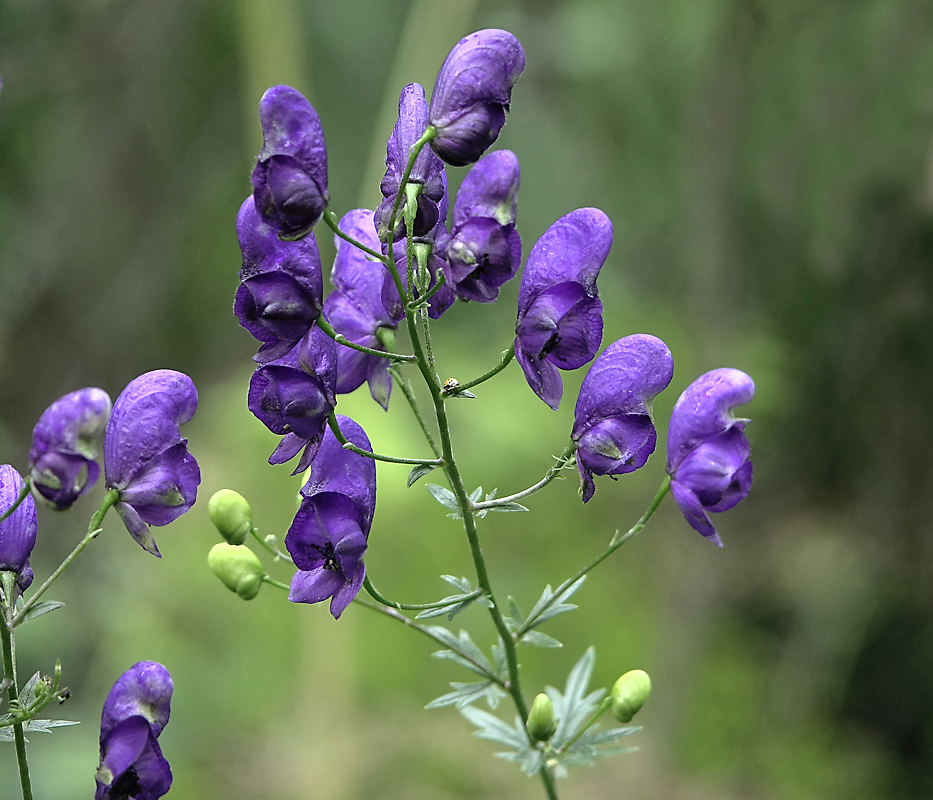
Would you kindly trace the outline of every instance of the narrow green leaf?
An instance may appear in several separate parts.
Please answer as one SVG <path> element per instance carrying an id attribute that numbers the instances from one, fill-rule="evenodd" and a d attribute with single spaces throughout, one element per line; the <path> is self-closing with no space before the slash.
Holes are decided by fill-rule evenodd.
<path id="1" fill-rule="evenodd" d="M 453 586 L 464 594 L 470 593 L 473 589 L 471 582 L 465 577 L 458 578 L 452 575 L 445 574 L 440 576 L 442 580 Z"/>
<path id="2" fill-rule="evenodd" d="M 556 639 L 538 631 L 531 630 L 527 632 L 523 635 L 521 640 L 524 644 L 547 648 L 560 648 L 564 645 Z"/>
<path id="3" fill-rule="evenodd" d="M 483 495 L 483 491 L 482 486 L 478 486 L 469 496 L 470 500 L 475 503 L 475 502 L 479 502 Z"/>
<path id="4" fill-rule="evenodd" d="M 417 481 L 431 472 L 436 468 L 435 465 L 425 464 L 421 464 L 413 467 L 409 474 L 407 481 L 407 486 L 410 487 Z"/>
<path id="5" fill-rule="evenodd" d="M 64 606 L 64 603 L 53 601 L 40 601 L 30 608 L 28 612 L 23 617 L 21 622 L 26 622 L 34 619 Z"/>
<path id="6" fill-rule="evenodd" d="M 459 512 L 459 507 L 455 496 L 450 490 L 436 484 L 429 484 L 426 487 L 433 497 L 442 505 L 449 509 Z"/>
<path id="7" fill-rule="evenodd" d="M 485 510 L 496 512 L 528 512 L 528 508 L 516 502 L 510 502 L 500 505 L 492 506 Z"/>

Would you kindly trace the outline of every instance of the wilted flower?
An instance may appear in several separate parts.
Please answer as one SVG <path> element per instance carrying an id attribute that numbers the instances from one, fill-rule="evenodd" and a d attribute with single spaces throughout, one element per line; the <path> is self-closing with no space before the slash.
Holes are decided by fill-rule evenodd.
<path id="1" fill-rule="evenodd" d="M 645 334 L 635 334 L 614 342 L 595 360 L 583 382 L 575 409 L 575 420 L 571 438 L 577 444 L 576 459 L 582 483 L 583 501 L 588 502 L 595 490 L 593 475 L 616 475 L 632 472 L 643 466 L 656 447 L 656 432 L 653 422 L 652 399 L 668 386 L 673 376 L 673 359 L 667 346 L 658 338 Z"/>
<path id="2" fill-rule="evenodd" d="M 385 350 L 377 335 L 382 327 L 390 332 L 395 330 L 396 325 L 385 309 L 382 300 L 382 288 L 387 271 L 382 263 L 373 260 L 362 251 L 335 235 L 336 256 L 331 276 L 335 289 L 327 298 L 325 304 L 325 316 L 334 329 L 353 343 L 375 349 Z M 336 350 L 337 364 L 336 394 L 350 393 L 367 381 L 373 397 L 383 408 L 387 408 L 391 389 L 388 359 L 369 355 L 345 346 L 338 346 Z M 373 211 L 358 209 L 347 213 L 340 222 L 339 228 L 359 242 L 378 252 L 379 243 L 373 223 Z"/>
<path id="3" fill-rule="evenodd" d="M 120 491 L 115 507 L 133 538 L 146 550 L 156 556 L 160 555 L 147 525 L 165 526 L 188 510 L 195 503 L 200 477 L 199 465 L 187 449 L 187 439 L 182 438 L 178 427 L 191 419 L 197 408 L 197 392 L 189 376 L 173 370 L 157 370 L 144 374 L 130 382 L 114 403 L 104 440 L 104 468 L 107 488 Z"/>
<path id="4" fill-rule="evenodd" d="M 553 409 L 558 409 L 562 393 L 562 383 L 558 369 L 570 370 L 578 368 L 595 357 L 602 335 L 602 305 L 597 293 L 596 280 L 612 244 L 612 224 L 604 212 L 594 208 L 585 208 L 571 212 L 554 223 L 535 244 L 528 258 L 522 277 L 518 300 L 518 317 L 516 328 L 515 354 L 533 391 Z"/>
<path id="5" fill-rule="evenodd" d="M 139 662 L 126 671 L 116 682 L 107 697 L 102 710 L 100 744 L 100 764 L 97 772 L 95 800 L 155 800 L 168 792 L 172 781 L 172 773 L 156 740 L 169 718 L 173 683 L 167 668 L 155 662 Z"/>
<path id="6" fill-rule="evenodd" d="M 691 384 L 679 398 L 672 412 L 668 436 L 668 454 L 667 471 L 671 477 L 671 491 L 684 516 L 693 528 L 720 547 L 722 543 L 707 513 L 724 511 L 733 507 L 749 493 L 752 479 L 750 448 L 744 429 L 749 420 L 732 416 L 732 408 L 750 401 L 754 395 L 754 383 L 748 375 L 736 369 L 722 368 L 707 372 Z"/>
<path id="7" fill-rule="evenodd" d="M 470 34 L 455 45 L 440 68 L 432 95 L 428 123 L 437 129 L 437 137 L 430 143 L 434 150 L 445 162 L 455 166 L 462 166 L 476 161 L 496 139 L 505 119 L 513 86 L 524 68 L 524 53 L 516 38 L 506 30 L 487 29 Z"/>
<path id="8" fill-rule="evenodd" d="M 85 388 L 61 397 L 43 412 L 34 429 L 32 447 L 29 456 L 31 482 L 35 491 L 55 508 L 61 510 L 70 507 L 79 496 L 95 484 L 99 475 L 98 445 L 104 431 L 111 409 L 111 400 L 107 393 L 97 388 Z"/>
<path id="9" fill-rule="evenodd" d="M 236 223 L 238 239 L 244 261 L 239 273 L 241 280 L 236 296 L 234 310 L 242 326 L 263 344 L 254 360 L 265 363 L 285 355 L 304 336 L 320 314 L 323 296 L 323 278 L 320 257 L 315 238 L 311 235 L 298 241 L 280 241 L 270 226 L 261 219 L 251 195 L 241 206 Z"/>
<path id="10" fill-rule="evenodd" d="M 279 85 L 268 89 L 261 99 L 259 109 L 264 142 L 251 177 L 256 207 L 264 220 L 284 238 L 294 239 L 306 235 L 321 217 L 329 201 L 327 186 L 327 159 L 325 142 L 319 117 L 307 99 L 293 87 Z"/>
<path id="11" fill-rule="evenodd" d="M 420 138 L 427 128 L 428 108 L 422 86 L 415 82 L 405 87 L 400 96 L 398 108 L 398 119 L 387 144 L 386 173 L 380 185 L 384 200 L 375 212 L 375 224 L 379 239 L 386 243 L 389 239 L 389 220 L 409 158 L 409 150 Z M 429 148 L 424 147 L 415 161 L 408 179 L 409 183 L 420 184 L 422 189 L 418 199 L 418 208 L 413 227 L 414 235 L 418 237 L 426 236 L 437 224 L 442 214 L 445 222 L 447 207 L 439 208 L 441 201 L 446 195 L 446 180 L 443 163 Z M 394 230 L 393 240 L 401 239 L 405 234 L 404 224 L 401 211 L 404 207 L 404 195 Z"/>
<path id="12" fill-rule="evenodd" d="M 515 227 L 520 171 L 517 157 L 509 149 L 486 154 L 467 174 L 458 190 L 453 209 L 452 226 L 446 252 L 455 293 L 462 298 L 479 302 L 491 302 L 496 299 L 499 287 L 513 277 L 521 261 L 521 239 Z"/>
<path id="13" fill-rule="evenodd" d="M 0 522 L 0 571 L 16 572 L 18 588 L 23 592 L 31 583 L 33 574 L 29 564 L 29 557 L 35 545 L 37 536 L 37 519 L 35 503 L 32 497 L 27 495 L 17 508 L 5 519 Z M 1 465 L 0 470 L 0 515 L 7 511 L 16 501 L 24 487 L 24 481 L 17 471 L 10 465 Z"/>
<path id="14" fill-rule="evenodd" d="M 335 619 L 339 617 L 358 592 L 364 580 L 365 568 L 362 560 L 373 519 L 376 495 L 376 469 L 374 461 L 343 448 L 332 431 L 328 430 L 307 484 L 300 490 L 303 498 L 300 508 L 285 538 L 285 544 L 298 569 L 291 583 L 289 598 L 292 602 L 315 603 L 331 598 L 330 610 Z M 338 415 L 337 419 L 343 436 L 360 448 L 370 450 L 370 443 L 363 429 L 350 418 Z"/>
<path id="15" fill-rule="evenodd" d="M 302 471 L 308 467 L 319 449 L 327 419 L 336 405 L 335 391 L 337 358 L 334 341 L 316 326 L 295 348 L 282 357 L 257 369 L 251 378 L 248 397 L 248 408 L 269 430 L 284 437 L 268 460 L 273 465 L 287 462 L 303 449 L 303 453 L 293 474 Z"/>

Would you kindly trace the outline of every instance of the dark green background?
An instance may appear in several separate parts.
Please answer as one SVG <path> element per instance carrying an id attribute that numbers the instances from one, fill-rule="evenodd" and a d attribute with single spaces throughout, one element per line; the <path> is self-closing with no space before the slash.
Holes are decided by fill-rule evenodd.
<path id="1" fill-rule="evenodd" d="M 640 718 L 639 751 L 574 773 L 560 790 L 565 798 L 804 800 L 926 798 L 933 794 L 931 453 L 933 197 L 933 10 L 925 0 L 602 0 L 300 2 L 296 0 L 5 0 L 0 20 L 0 455 L 23 471 L 32 425 L 51 400 L 80 386 L 101 385 L 115 398 L 128 379 L 166 366 L 189 372 L 201 392 L 200 411 L 185 431 L 203 472 L 200 503 L 182 520 L 156 533 L 163 560 L 142 553 L 115 518 L 51 593 L 68 607 L 20 630 L 20 671 L 49 670 L 59 655 L 73 696 L 60 713 L 84 722 L 30 743 L 36 797 L 51 800 L 91 796 L 97 757 L 97 718 L 106 691 L 120 672 L 141 658 L 165 662 L 177 681 L 172 721 L 160 740 L 175 773 L 174 799 L 542 798 L 541 786 L 498 759 L 455 712 L 419 710 L 465 672 L 430 658 L 431 645 L 390 621 L 354 607 L 336 624 L 322 607 L 291 606 L 270 586 L 248 605 L 223 588 L 204 565 L 214 540 L 204 501 L 224 485 L 249 495 L 262 531 L 284 533 L 293 513 L 297 480 L 264 462 L 276 441 L 245 409 L 254 343 L 230 313 L 240 259 L 232 225 L 261 139 L 255 107 L 266 86 L 287 81 L 309 96 L 324 122 L 334 212 L 375 203 L 398 93 L 412 79 L 430 88 L 443 55 L 463 34 L 481 27 L 507 27 L 521 40 L 528 60 L 497 146 L 515 149 L 523 167 L 518 220 L 526 251 L 556 218 L 581 205 L 602 207 L 615 223 L 615 244 L 598 282 L 605 307 L 605 343 L 633 332 L 654 332 L 670 345 L 677 365 L 672 387 L 655 402 L 661 440 L 676 394 L 705 369 L 733 365 L 753 375 L 759 391 L 748 413 L 756 474 L 749 500 L 716 520 L 726 547 L 721 552 L 693 533 L 668 500 L 646 531 L 593 575 L 578 597 L 582 608 L 547 627 L 565 649 L 523 651 L 525 689 L 559 684 L 590 642 L 597 646 L 597 686 L 636 666 L 651 672 L 655 690 Z M 490 516 L 480 528 L 496 588 L 529 608 L 545 582 L 559 582 L 641 515 L 663 474 L 663 446 L 644 470 L 617 483 L 600 478 L 595 499 L 582 508 L 573 478 L 530 500 L 532 514 Z M 538 479 L 565 443 L 582 371 L 565 375 L 565 402 L 556 414 L 532 395 L 515 365 L 472 400 L 452 406 L 455 441 L 467 482 L 512 493 Z M 404 488 L 405 468 L 379 465 L 379 503 L 366 565 L 383 592 L 407 602 L 443 596 L 439 573 L 471 574 L 464 538 L 422 487 Z M 434 327 L 441 375 L 470 379 L 494 364 L 514 328 L 516 281 L 494 306 L 457 305 Z M 366 427 L 377 451 L 413 455 L 426 450 L 400 395 L 384 415 L 362 390 L 339 404 Z M 32 560 L 40 580 L 77 541 L 100 496 L 100 488 L 65 515 L 40 510 L 40 540 Z M 493 641 L 489 621 L 478 607 L 457 620 L 486 646 Z M 16 797 L 12 747 L 0 751 L 0 796 Z M 317 235 L 328 270 L 333 245 L 322 227 Z"/>

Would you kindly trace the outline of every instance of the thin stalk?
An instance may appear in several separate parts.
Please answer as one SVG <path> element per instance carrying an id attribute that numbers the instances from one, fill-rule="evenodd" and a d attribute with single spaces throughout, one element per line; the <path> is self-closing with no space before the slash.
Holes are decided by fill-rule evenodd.
<path id="1" fill-rule="evenodd" d="M 381 455 L 367 451 L 350 442 L 341 432 L 336 418 L 336 412 L 332 412 L 328 418 L 328 424 L 337 439 L 345 449 L 360 455 L 374 460 L 392 463 L 414 465 L 422 465 L 441 466 L 444 460 L 438 458 L 434 459 L 417 459 L 403 458 Z"/>
<path id="2" fill-rule="evenodd" d="M 283 552 L 265 540 L 260 534 L 257 528 L 251 526 L 250 533 L 259 543 L 263 547 L 274 556 L 276 560 L 281 559 L 293 564 L 293 561 L 289 554 Z"/>
<path id="3" fill-rule="evenodd" d="M 262 581 L 269 584 L 288 591 L 291 588 L 287 585 L 274 579 L 267 575 L 263 575 Z"/>
<path id="4" fill-rule="evenodd" d="M 538 612 L 529 616 L 515 632 L 514 637 L 517 642 L 532 627 L 541 614 L 545 612 L 564 591 L 598 565 L 625 543 L 642 530 L 653 515 L 670 489 L 670 476 L 666 476 L 663 482 L 650 506 L 634 526 L 620 536 L 618 530 L 606 550 L 590 563 L 579 570 L 576 574 L 562 582 L 555 591 L 550 602 L 544 604 Z"/>
<path id="5" fill-rule="evenodd" d="M 0 624 L 0 639 L 2 643 L 4 670 L 4 675 L 11 682 L 7 689 L 8 701 L 12 704 L 18 700 L 18 690 L 15 666 L 13 623 L 12 625 L 15 574 L 8 571 L 2 573 L 3 581 L 2 624 Z M 15 748 L 23 800 L 29 800 L 33 798 L 26 751 L 23 725 L 21 721 L 13 725 Z"/>
<path id="6" fill-rule="evenodd" d="M 458 383 L 455 387 L 452 387 L 448 390 L 443 390 L 444 395 L 447 396 L 469 389 L 488 380 L 496 375 L 507 367 L 514 357 L 514 342 L 508 349 L 502 352 L 498 365 L 474 380 L 462 384 Z"/>
<path id="7" fill-rule="evenodd" d="M 28 612 L 45 592 L 75 559 L 102 531 L 101 524 L 108 510 L 119 500 L 120 492 L 116 489 L 109 489 L 105 495 L 100 507 L 91 518 L 86 535 L 41 586 L 36 591 L 11 620 L 10 624 L 13 628 L 20 624 Z"/>
<path id="8" fill-rule="evenodd" d="M 451 605 L 451 600 L 443 600 L 430 603 L 420 604 L 406 604 L 391 600 L 382 595 L 371 582 L 370 578 L 366 575 L 363 585 L 367 592 L 376 600 L 384 605 L 400 610 L 424 610 L 440 608 Z M 469 599 L 474 599 L 480 597 L 482 593 L 481 589 L 477 589 L 472 592 L 458 598 L 458 602 L 463 602 Z"/>
<path id="9" fill-rule="evenodd" d="M 442 269 L 437 269 L 435 273 L 435 284 L 433 288 L 409 303 L 409 307 L 423 304 L 430 300 L 446 283 L 446 276 Z M 410 310 L 417 310 L 413 308 Z"/>
<path id="10" fill-rule="evenodd" d="M 575 443 L 571 442 L 557 459 L 556 463 L 551 467 L 542 479 L 532 486 L 515 494 L 501 497 L 490 500 L 473 503 L 472 506 L 475 511 L 502 505 L 522 499 L 539 491 L 545 487 L 557 477 L 563 469 L 567 467 L 576 449 Z"/>
<path id="11" fill-rule="evenodd" d="M 392 366 L 388 369 L 390 374 L 406 398 L 432 450 L 436 457 L 440 458 L 441 453 L 435 441 L 434 437 L 429 429 L 425 420 L 421 413 L 409 381 L 405 378 L 397 367 Z"/>
<path id="12" fill-rule="evenodd" d="M 347 339 L 344 335 L 339 333 L 321 316 L 316 323 L 321 330 L 330 337 L 338 344 L 367 354 L 396 361 L 407 362 L 411 363 L 415 361 L 415 356 L 406 354 L 393 353 L 380 350 L 357 344 Z"/>
<path id="13" fill-rule="evenodd" d="M 564 744 L 556 753 L 560 754 L 567 751 L 596 721 L 609 707 L 611 703 L 611 699 L 607 696 L 597 709 L 591 716 L 584 726 L 582 726 L 574 737 Z"/>
<path id="14" fill-rule="evenodd" d="M 325 222 L 334 232 L 338 236 L 357 248 L 381 262 L 386 263 L 387 256 L 370 248 L 354 239 L 345 233 L 340 229 L 336 215 L 329 210 L 324 212 L 323 218 Z"/>

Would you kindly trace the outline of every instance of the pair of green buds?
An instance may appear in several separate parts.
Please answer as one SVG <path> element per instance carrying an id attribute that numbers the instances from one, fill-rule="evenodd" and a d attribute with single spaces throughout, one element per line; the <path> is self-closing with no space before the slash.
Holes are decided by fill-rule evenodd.
<path id="1" fill-rule="evenodd" d="M 645 702 L 651 690 L 651 682 L 647 673 L 642 670 L 632 670 L 619 677 L 597 713 L 586 727 L 592 724 L 600 714 L 608 708 L 620 723 L 629 723 Z M 557 730 L 557 721 L 552 702 L 546 694 L 540 693 L 535 698 L 526 723 L 526 729 L 533 742 L 547 742 Z"/>
<path id="2" fill-rule="evenodd" d="M 208 511 L 211 521 L 226 541 L 216 544 L 208 554 L 208 567 L 232 591 L 245 600 L 251 600 L 257 596 L 265 577 L 265 571 L 259 559 L 254 552 L 242 544 L 252 529 L 252 512 L 248 501 L 241 495 L 233 490 L 223 489 L 214 494 L 208 502 Z"/>

